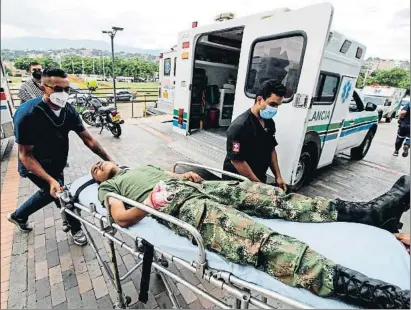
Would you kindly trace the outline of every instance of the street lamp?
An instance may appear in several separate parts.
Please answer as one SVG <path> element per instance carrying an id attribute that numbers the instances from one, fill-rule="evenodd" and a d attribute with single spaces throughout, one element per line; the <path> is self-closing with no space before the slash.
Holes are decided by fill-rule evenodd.
<path id="1" fill-rule="evenodd" d="M 112 30 L 105 31 L 107 30 L 103 30 L 102 33 L 104 34 L 108 34 L 111 39 L 112 60 L 112 74 L 113 80 L 114 104 L 116 109 L 117 109 L 116 96 L 116 81 L 115 77 L 114 58 L 114 38 L 117 31 L 121 31 L 125 28 L 118 27 L 114 27 L 113 25 Z"/>

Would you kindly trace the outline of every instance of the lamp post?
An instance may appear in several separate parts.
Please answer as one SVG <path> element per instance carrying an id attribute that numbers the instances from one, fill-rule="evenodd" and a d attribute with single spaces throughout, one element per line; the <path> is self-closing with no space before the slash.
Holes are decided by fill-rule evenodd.
<path id="1" fill-rule="evenodd" d="M 105 31 L 107 30 L 103 30 L 102 33 L 107 34 L 108 34 L 111 39 L 112 60 L 112 70 L 113 84 L 113 88 L 114 104 L 116 109 L 117 109 L 116 92 L 116 83 L 115 76 L 114 57 L 114 38 L 117 31 L 121 31 L 125 28 L 118 27 L 114 27 L 113 25 L 112 30 Z"/>

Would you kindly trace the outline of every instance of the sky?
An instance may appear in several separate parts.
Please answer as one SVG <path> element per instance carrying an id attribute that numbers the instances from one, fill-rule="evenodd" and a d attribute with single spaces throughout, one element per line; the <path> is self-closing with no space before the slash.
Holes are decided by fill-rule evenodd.
<path id="1" fill-rule="evenodd" d="M 150 1 L 134 0 L 117 0 L 113 1 L 101 0 L 1 0 L 1 38 L 12 38 L 26 36 L 52 38 L 110 40 L 100 32 L 113 26 L 125 27 L 124 31 L 117 34 L 115 40 L 119 44 L 149 49 L 167 49 L 176 44 L 178 32 L 190 28 L 192 21 L 199 21 L 199 26 L 213 23 L 216 15 L 223 12 L 233 12 L 239 17 L 283 7 L 296 9 L 323 2 L 319 0 L 209 0 L 205 1 L 195 0 L 154 0 Z M 367 49 L 366 57 L 379 57 L 387 59 L 410 60 L 410 1 L 404 0 L 328 0 L 335 7 L 332 28 L 366 45 Z"/>

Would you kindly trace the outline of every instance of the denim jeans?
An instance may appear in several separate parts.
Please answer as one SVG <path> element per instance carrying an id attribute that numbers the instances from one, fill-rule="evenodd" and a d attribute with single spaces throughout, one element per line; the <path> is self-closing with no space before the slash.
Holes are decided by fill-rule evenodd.
<path id="1" fill-rule="evenodd" d="M 51 196 L 49 190 L 49 184 L 44 180 L 37 176 L 32 173 L 28 173 L 27 176 L 35 185 L 39 187 L 39 190 L 18 208 L 15 212 L 15 216 L 18 220 L 22 222 L 26 222 L 30 215 L 41 209 L 53 201 L 59 209 L 61 206 L 60 201 Z M 67 220 L 71 227 L 71 232 L 74 234 L 81 229 L 81 225 L 79 221 L 71 216 L 67 214 Z M 64 177 L 62 171 L 60 174 L 53 176 L 63 187 L 64 181 Z"/>

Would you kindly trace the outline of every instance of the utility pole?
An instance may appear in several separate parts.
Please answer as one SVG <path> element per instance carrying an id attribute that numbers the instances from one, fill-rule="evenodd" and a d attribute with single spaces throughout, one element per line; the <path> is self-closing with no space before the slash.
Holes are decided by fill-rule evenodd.
<path id="1" fill-rule="evenodd" d="M 105 69 L 104 58 L 104 54 L 103 57 L 103 77 L 105 81 Z"/>
<path id="2" fill-rule="evenodd" d="M 102 33 L 108 34 L 111 39 L 111 43 L 112 59 L 112 72 L 113 84 L 113 88 L 114 104 L 116 109 L 117 109 L 116 90 L 116 86 L 115 67 L 114 48 L 114 38 L 117 31 L 121 31 L 125 28 L 118 27 L 114 27 L 113 25 L 112 30 L 106 31 L 102 31 Z"/>
<path id="3" fill-rule="evenodd" d="M 82 73 L 84 76 L 84 58 L 82 58 Z"/>

